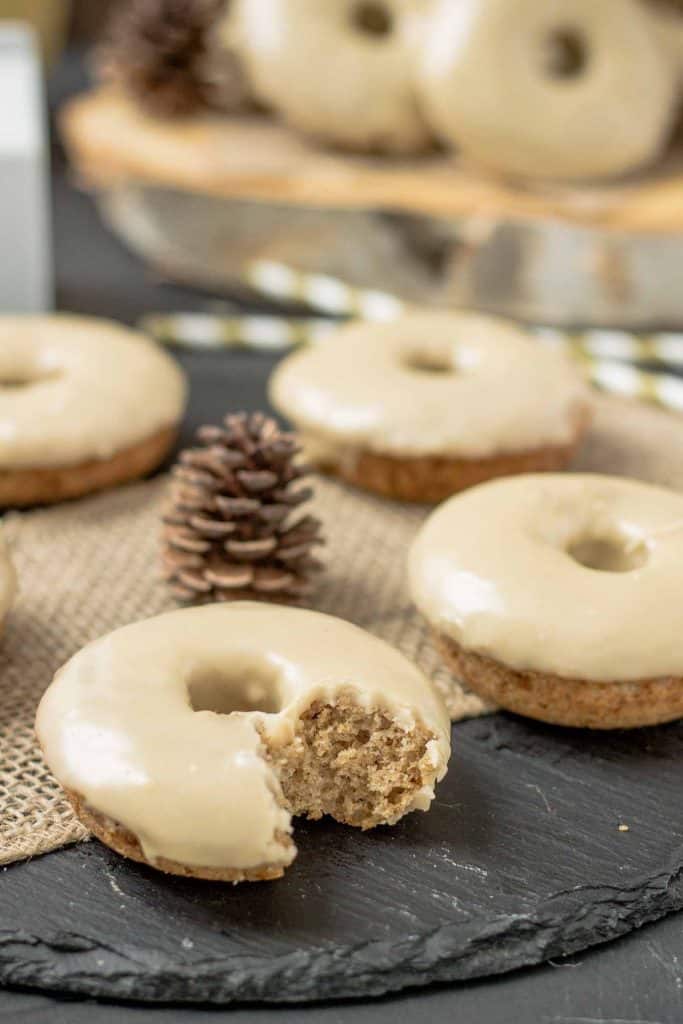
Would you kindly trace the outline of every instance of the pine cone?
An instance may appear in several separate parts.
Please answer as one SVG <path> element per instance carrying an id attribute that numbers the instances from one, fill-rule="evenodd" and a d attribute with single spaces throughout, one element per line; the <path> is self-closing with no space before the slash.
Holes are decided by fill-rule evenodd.
<path id="1" fill-rule="evenodd" d="M 294 460 L 300 449 L 294 435 L 280 431 L 275 421 L 259 413 L 226 415 L 223 427 L 205 426 L 196 435 L 201 446 L 183 451 L 174 470 L 169 506 L 163 517 L 163 572 L 175 596 L 182 601 L 218 601 L 249 597 L 281 601 L 301 598 L 312 590 L 310 577 L 322 567 L 311 551 L 323 542 L 320 521 L 311 515 L 295 516 L 296 510 L 313 495 L 311 488 L 295 486 L 309 470 Z"/>
<path id="2" fill-rule="evenodd" d="M 99 63 L 104 75 L 118 83 L 151 114 L 164 117 L 182 117 L 210 109 L 231 112 L 244 108 L 248 99 L 246 80 L 236 56 L 222 43 L 217 29 L 226 9 L 226 0 L 130 0 L 113 20 L 100 54 Z"/>

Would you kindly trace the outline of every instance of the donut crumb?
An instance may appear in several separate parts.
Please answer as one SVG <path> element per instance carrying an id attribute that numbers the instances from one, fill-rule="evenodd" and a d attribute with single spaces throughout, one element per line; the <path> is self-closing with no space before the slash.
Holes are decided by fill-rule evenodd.
<path id="1" fill-rule="evenodd" d="M 345 695 L 331 703 L 315 702 L 302 714 L 293 741 L 276 749 L 263 737 L 279 777 L 286 803 L 293 816 L 304 816 L 314 820 L 328 814 L 340 822 L 365 829 L 381 824 L 393 824 L 416 805 L 416 796 L 421 789 L 432 789 L 435 769 L 427 746 L 434 736 L 418 721 L 408 732 L 383 709 L 360 707 Z"/>

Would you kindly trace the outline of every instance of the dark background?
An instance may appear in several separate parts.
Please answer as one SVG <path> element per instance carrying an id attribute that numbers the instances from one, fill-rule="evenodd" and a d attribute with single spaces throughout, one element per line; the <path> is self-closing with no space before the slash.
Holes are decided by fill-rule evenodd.
<path id="1" fill-rule="evenodd" d="M 71 18 L 70 35 L 73 42 L 80 44 L 88 43 L 101 32 L 103 22 L 114 7 L 121 4 L 121 0 L 75 0 Z"/>

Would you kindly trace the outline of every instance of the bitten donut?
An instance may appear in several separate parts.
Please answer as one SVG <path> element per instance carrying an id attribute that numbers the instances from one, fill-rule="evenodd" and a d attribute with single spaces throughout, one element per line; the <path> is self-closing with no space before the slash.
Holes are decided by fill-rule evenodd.
<path id="1" fill-rule="evenodd" d="M 352 484 L 394 498 L 417 501 L 437 501 L 488 478 L 526 471 L 560 469 L 569 461 L 588 421 L 587 388 L 565 354 L 534 341 L 517 327 L 486 317 L 465 313 L 417 312 L 384 324 L 357 323 L 342 329 L 322 344 L 291 355 L 280 364 L 270 381 L 270 398 L 278 410 L 298 426 L 309 458 Z"/>
<path id="2" fill-rule="evenodd" d="M 185 401 L 185 380 L 177 364 L 145 337 L 116 324 L 81 316 L 0 316 L 0 506 L 20 506 L 54 502 L 110 487 L 144 475 L 160 465 L 173 443 Z"/>
<path id="3" fill-rule="evenodd" d="M 418 72 L 424 109 L 442 139 L 489 168 L 527 177 L 585 178 L 621 174 L 655 160 L 669 138 L 679 97 L 680 61 L 663 36 L 657 15 L 638 0 L 561 0 L 551 2 L 494 0 L 440 0 L 433 13 Z"/>
<path id="4" fill-rule="evenodd" d="M 664 722 L 683 716 L 683 574 L 683 495 L 624 478 L 586 475 L 533 475 L 487 483 L 444 504 L 431 515 L 415 541 L 408 561 L 413 600 L 431 624 L 443 657 L 453 674 L 485 699 L 517 713 L 553 723 L 594 728 L 626 728 Z"/>
<path id="5" fill-rule="evenodd" d="M 415 50 L 423 25 L 423 16 L 414 0 L 232 0 L 226 33 L 242 59 L 255 94 L 284 117 L 293 127 L 324 140 L 353 150 L 408 153 L 427 148 L 433 136 L 419 109 L 414 81 Z"/>
<path id="6" fill-rule="evenodd" d="M 241 881 L 279 877 L 297 854 L 291 836 L 291 815 L 331 816 L 361 829 L 394 822 L 413 809 L 428 810 L 436 783 L 445 774 L 450 751 L 450 723 L 441 699 L 415 667 L 390 646 L 347 622 L 314 612 L 241 602 L 176 611 L 125 627 L 85 647 L 57 675 L 38 706 L 37 731 L 47 761 L 84 824 L 117 852 L 171 873 L 220 880 Z"/>

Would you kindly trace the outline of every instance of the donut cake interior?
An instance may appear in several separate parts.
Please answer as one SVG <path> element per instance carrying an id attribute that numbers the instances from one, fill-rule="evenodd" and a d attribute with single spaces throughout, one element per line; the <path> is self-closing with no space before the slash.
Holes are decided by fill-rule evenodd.
<path id="1" fill-rule="evenodd" d="M 427 746 L 434 736 L 419 722 L 408 732 L 383 709 L 360 707 L 349 693 L 332 702 L 315 701 L 301 714 L 293 741 L 280 747 L 265 742 L 282 787 L 285 803 L 293 815 L 316 819 L 328 814 L 340 822 L 366 829 L 382 823 L 392 824 L 414 806 L 416 791 L 431 785 L 433 762 Z"/>

